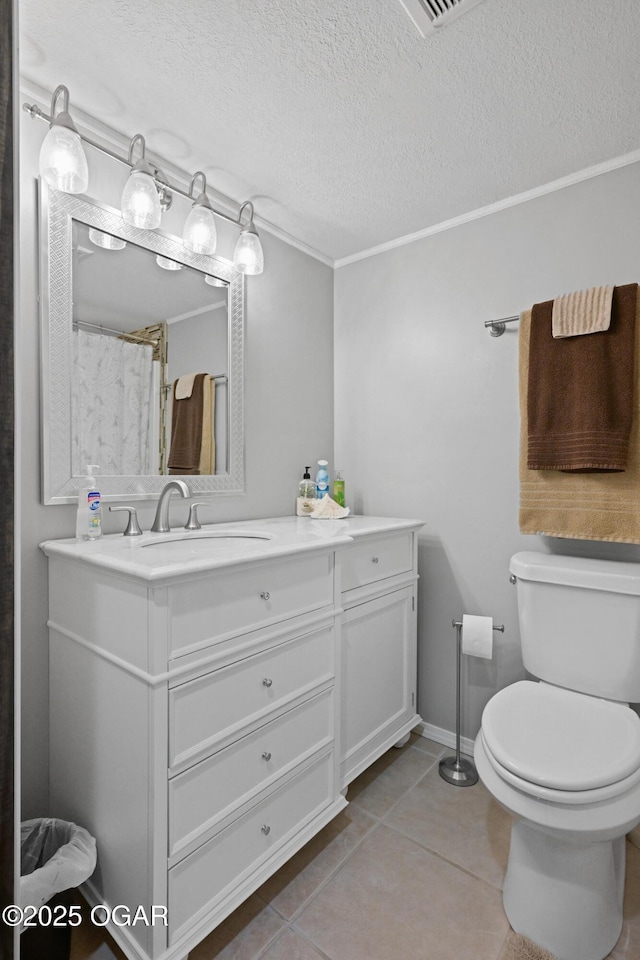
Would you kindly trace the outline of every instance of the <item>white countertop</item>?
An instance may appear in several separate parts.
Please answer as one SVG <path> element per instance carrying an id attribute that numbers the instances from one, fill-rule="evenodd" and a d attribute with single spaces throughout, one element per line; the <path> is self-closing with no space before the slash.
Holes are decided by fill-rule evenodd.
<path id="1" fill-rule="evenodd" d="M 343 520 L 333 520 L 286 517 L 202 525 L 201 531 L 189 532 L 178 526 L 168 534 L 146 533 L 138 537 L 124 537 L 121 533 L 105 536 L 94 541 L 78 541 L 71 539 L 45 541 L 40 546 L 46 555 L 94 565 L 121 575 L 156 582 L 210 570 L 326 548 L 338 548 L 349 544 L 359 537 L 420 528 L 424 521 L 360 516 L 350 516 Z"/>

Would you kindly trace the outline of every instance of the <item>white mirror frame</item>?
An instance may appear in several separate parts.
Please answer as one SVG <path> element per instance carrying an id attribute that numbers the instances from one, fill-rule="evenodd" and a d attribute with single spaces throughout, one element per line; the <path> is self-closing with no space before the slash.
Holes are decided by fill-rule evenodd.
<path id="1" fill-rule="evenodd" d="M 79 196 L 61 193 L 39 180 L 40 262 L 42 493 L 44 504 L 74 503 L 77 498 L 80 478 L 71 474 L 72 304 L 72 221 L 77 220 L 205 273 L 215 275 L 229 283 L 228 429 L 229 433 L 227 470 L 226 474 L 185 477 L 195 496 L 244 494 L 245 459 L 243 397 L 244 341 L 244 277 L 236 272 L 230 262 L 219 258 L 193 254 L 186 250 L 179 239 L 159 231 L 147 231 L 128 225 L 117 210 Z M 169 478 L 165 476 L 99 476 L 101 497 L 106 501 L 156 499 Z"/>

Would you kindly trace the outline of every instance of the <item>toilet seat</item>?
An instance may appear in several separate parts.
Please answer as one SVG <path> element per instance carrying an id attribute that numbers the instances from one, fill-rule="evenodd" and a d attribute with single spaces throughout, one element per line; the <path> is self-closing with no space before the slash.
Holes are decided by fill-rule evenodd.
<path id="1" fill-rule="evenodd" d="M 481 732 L 480 736 L 488 762 L 499 777 L 505 782 L 515 787 L 522 792 L 539 800 L 550 801 L 554 803 L 570 805 L 593 804 L 608 800 L 623 794 L 640 782 L 640 766 L 634 773 L 620 781 L 602 787 L 586 790 L 559 790 L 540 785 L 516 776 L 496 760 L 487 744 L 485 739 Z"/>
<path id="2" fill-rule="evenodd" d="M 542 682 L 520 681 L 502 690 L 489 701 L 483 714 L 481 735 L 487 758 L 499 777 L 526 793 L 558 803 L 578 804 L 597 802 L 621 794 L 640 781 L 640 718 L 627 706 L 561 688 Z"/>

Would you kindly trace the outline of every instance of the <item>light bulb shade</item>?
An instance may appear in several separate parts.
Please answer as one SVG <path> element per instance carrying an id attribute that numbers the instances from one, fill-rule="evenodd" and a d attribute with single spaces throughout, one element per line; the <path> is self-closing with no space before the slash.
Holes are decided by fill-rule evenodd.
<path id="1" fill-rule="evenodd" d="M 156 257 L 156 261 L 159 266 L 163 269 L 170 271 L 178 271 L 183 269 L 183 265 L 171 259 L 158 254 Z"/>
<path id="2" fill-rule="evenodd" d="M 217 233 L 214 214 L 208 205 L 195 202 L 185 222 L 183 233 L 183 244 L 190 251 L 197 254 L 213 255 L 216 249 Z"/>
<path id="3" fill-rule="evenodd" d="M 95 228 L 89 228 L 89 238 L 92 243 L 97 246 L 109 250 L 120 250 L 125 248 L 127 244 L 122 239 L 101 231 Z"/>
<path id="4" fill-rule="evenodd" d="M 205 274 L 204 278 L 205 282 L 211 286 L 219 288 L 223 288 L 229 286 L 228 281 L 219 278 L 211 275 Z"/>
<path id="5" fill-rule="evenodd" d="M 64 123 L 54 121 L 42 144 L 40 152 L 39 165 L 41 176 L 51 186 L 66 193 L 77 194 L 85 192 L 88 186 L 88 165 L 79 134 Z"/>
<path id="6" fill-rule="evenodd" d="M 236 244 L 233 261 L 234 267 L 239 273 L 249 275 L 258 275 L 263 272 L 264 264 L 264 257 L 262 247 L 257 233 L 252 222 L 241 231 Z"/>
<path id="7" fill-rule="evenodd" d="M 123 218 L 127 223 L 142 229 L 154 229 L 160 226 L 162 209 L 159 196 L 152 174 L 134 167 L 124 187 L 121 200 L 121 210 Z"/>

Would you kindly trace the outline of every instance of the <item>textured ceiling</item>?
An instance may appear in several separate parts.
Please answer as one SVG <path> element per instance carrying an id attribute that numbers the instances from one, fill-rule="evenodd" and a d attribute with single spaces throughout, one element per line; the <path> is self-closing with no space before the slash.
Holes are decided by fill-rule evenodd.
<path id="1" fill-rule="evenodd" d="M 439 223 L 640 148 L 640 2 L 636 0 L 519 0 L 486 0 L 428 40 L 421 37 L 398 0 L 154 0 L 151 4 L 133 0 L 19 0 L 21 74 L 50 92 L 61 82 L 71 89 L 71 103 L 128 137 L 145 133 L 149 150 L 188 172 L 203 169 L 211 186 L 235 200 L 254 199 L 257 214 L 331 259 L 339 259 Z"/>

